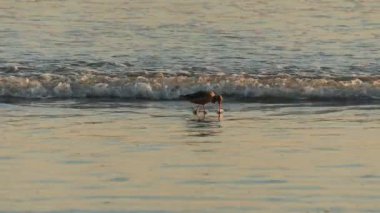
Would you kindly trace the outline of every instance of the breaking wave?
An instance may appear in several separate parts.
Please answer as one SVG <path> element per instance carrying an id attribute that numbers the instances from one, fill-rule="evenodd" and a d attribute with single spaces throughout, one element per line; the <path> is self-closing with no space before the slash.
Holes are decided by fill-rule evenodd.
<path id="1" fill-rule="evenodd" d="M 181 95 L 203 90 L 212 90 L 231 99 L 243 101 L 263 101 L 268 100 L 281 102 L 285 100 L 294 101 L 352 101 L 375 100 L 380 99 L 380 76 L 332 77 L 312 77 L 283 74 L 266 75 L 215 73 L 211 74 L 196 74 L 185 71 L 173 74 L 156 72 L 127 73 L 104 73 L 93 71 L 84 72 L 69 72 L 64 74 L 46 73 L 0 75 L 0 97 L 5 98 L 9 97 L 14 98 L 36 99 L 59 98 L 65 99 L 74 98 L 109 98 L 132 99 L 165 100 L 177 100 Z"/>

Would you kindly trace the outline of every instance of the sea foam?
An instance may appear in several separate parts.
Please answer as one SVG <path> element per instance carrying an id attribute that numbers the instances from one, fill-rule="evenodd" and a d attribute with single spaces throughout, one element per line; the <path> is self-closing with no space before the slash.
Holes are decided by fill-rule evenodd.
<path id="1" fill-rule="evenodd" d="M 0 96 L 18 98 L 62 98 L 66 99 L 73 98 L 114 98 L 160 100 L 177 100 L 181 95 L 203 90 L 212 90 L 231 99 L 248 101 L 269 100 L 273 101 L 294 100 L 311 100 L 326 101 L 349 100 L 353 101 L 370 100 L 380 99 L 380 78 L 376 76 L 366 77 L 310 77 L 280 74 L 276 75 L 259 75 L 218 73 L 214 74 L 197 74 L 179 73 L 175 74 L 151 73 L 110 74 L 91 72 L 84 72 L 79 74 L 73 74 L 67 73 L 63 75 L 55 74 L 9 75 L 0 76 Z"/>

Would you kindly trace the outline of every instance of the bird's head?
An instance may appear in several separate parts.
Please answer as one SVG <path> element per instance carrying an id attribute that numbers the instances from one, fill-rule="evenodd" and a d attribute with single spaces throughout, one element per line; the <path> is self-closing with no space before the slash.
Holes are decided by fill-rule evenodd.
<path id="1" fill-rule="evenodd" d="M 212 97 L 212 103 L 219 102 L 217 103 L 221 103 L 223 99 L 221 95 L 216 95 Z"/>
<path id="2" fill-rule="evenodd" d="M 217 95 L 213 96 L 213 97 L 211 102 L 214 103 L 218 102 L 219 106 L 219 110 L 220 112 L 222 101 L 223 101 L 223 97 L 220 95 Z"/>

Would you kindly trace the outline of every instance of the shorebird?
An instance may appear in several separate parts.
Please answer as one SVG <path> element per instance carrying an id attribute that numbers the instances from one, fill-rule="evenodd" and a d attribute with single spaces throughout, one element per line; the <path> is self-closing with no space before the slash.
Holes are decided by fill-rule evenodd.
<path id="1" fill-rule="evenodd" d="M 213 103 L 218 102 L 219 106 L 218 114 L 221 114 L 222 101 L 223 99 L 221 95 L 219 95 L 212 91 L 199 91 L 194 93 L 180 96 L 180 97 L 185 99 L 193 103 L 198 104 L 198 105 L 195 111 L 194 109 L 194 114 L 196 114 L 201 106 L 202 106 L 204 113 L 205 111 L 205 104 L 210 103 L 210 102 Z"/>

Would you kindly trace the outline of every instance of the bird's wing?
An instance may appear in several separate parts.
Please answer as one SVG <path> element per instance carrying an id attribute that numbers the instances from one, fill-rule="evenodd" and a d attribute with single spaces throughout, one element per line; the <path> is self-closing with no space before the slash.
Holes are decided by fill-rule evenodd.
<path id="1" fill-rule="evenodd" d="M 199 91 L 194 93 L 181 96 L 182 97 L 188 99 L 192 99 L 197 98 L 206 97 L 210 94 L 208 92 L 204 91 Z"/>

